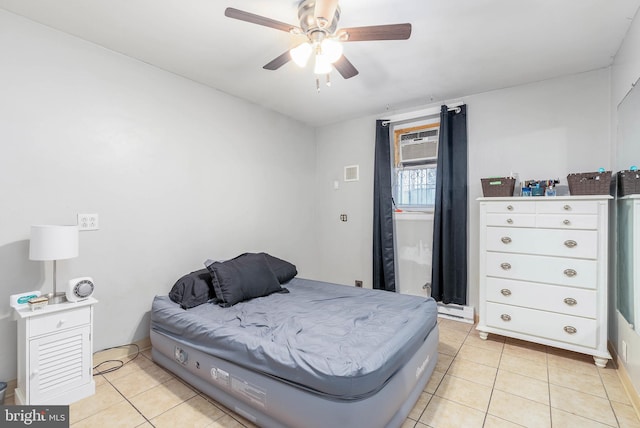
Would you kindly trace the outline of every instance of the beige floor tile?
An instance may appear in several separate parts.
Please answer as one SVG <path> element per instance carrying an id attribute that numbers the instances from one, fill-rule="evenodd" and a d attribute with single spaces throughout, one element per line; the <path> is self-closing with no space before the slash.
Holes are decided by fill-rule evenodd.
<path id="1" fill-rule="evenodd" d="M 146 423 L 144 418 L 128 401 L 123 401 L 97 413 L 72 425 L 73 428 L 95 428 L 99 427 L 120 428 L 125 428 L 134 427 Z"/>
<path id="2" fill-rule="evenodd" d="M 418 421 L 415 425 L 415 428 L 432 428 L 427 425 Z"/>
<path id="3" fill-rule="evenodd" d="M 438 356 L 438 360 L 435 367 L 435 371 L 440 371 L 438 372 L 446 373 L 454 358 L 453 356 L 448 355 L 439 353 Z"/>
<path id="4" fill-rule="evenodd" d="M 159 366 L 152 363 L 149 366 L 132 371 L 127 377 L 120 377 L 110 380 L 114 387 L 127 398 L 131 398 L 158 385 L 175 378 L 173 375 Z"/>
<path id="5" fill-rule="evenodd" d="M 499 369 L 508 371 L 536 379 L 546 382 L 548 381 L 547 365 L 527 359 L 510 355 L 503 355 L 501 359 Z"/>
<path id="6" fill-rule="evenodd" d="M 516 424 L 528 427 L 539 428 L 551 427 L 551 420 L 550 407 L 546 405 L 511 394 L 494 389 L 488 411 L 489 414 Z"/>
<path id="7" fill-rule="evenodd" d="M 504 346 L 503 355 L 512 356 L 530 360 L 542 364 L 547 364 L 547 356 L 546 347 L 540 345 L 522 341 L 516 342 L 516 343 L 507 341 Z"/>
<path id="8" fill-rule="evenodd" d="M 627 393 L 620 379 L 616 370 L 612 369 L 601 369 L 599 372 L 609 400 L 624 404 L 631 405 L 631 402 Z"/>
<path id="9" fill-rule="evenodd" d="M 600 376 L 596 377 L 584 374 L 576 371 L 572 371 L 556 366 L 550 365 L 548 370 L 549 372 L 549 383 L 557 385 L 598 396 L 603 398 L 607 398 L 606 391 Z"/>
<path id="10" fill-rule="evenodd" d="M 549 390 L 549 384 L 543 381 L 509 371 L 503 370 L 499 370 L 497 376 L 494 389 L 498 390 L 532 400 L 545 405 L 550 405 Z"/>
<path id="11" fill-rule="evenodd" d="M 482 428 L 519 428 L 523 426 L 497 417 L 489 414 L 486 417 L 485 422 Z"/>
<path id="12" fill-rule="evenodd" d="M 230 415 L 226 415 L 212 422 L 211 424 L 207 425 L 207 428 L 245 428 L 244 425 Z"/>
<path id="13" fill-rule="evenodd" d="M 464 344 L 473 346 L 479 348 L 497 352 L 502 352 L 505 342 L 505 338 L 501 336 L 495 335 L 490 335 L 486 340 L 480 338 L 478 332 L 474 329 L 467 337 Z"/>
<path id="14" fill-rule="evenodd" d="M 400 428 L 413 428 L 415 427 L 417 422 L 415 420 L 407 419 L 401 426 Z"/>
<path id="15" fill-rule="evenodd" d="M 491 396 L 491 387 L 484 386 L 467 380 L 455 377 L 446 374 L 434 395 L 475 409 L 486 413 Z"/>
<path id="16" fill-rule="evenodd" d="M 616 402 L 612 402 L 611 404 L 613 408 L 619 424 L 620 428 L 636 428 L 640 427 L 640 421 L 634 409 L 631 405 L 628 405 Z"/>
<path id="17" fill-rule="evenodd" d="M 465 340 L 467 336 L 467 333 L 462 331 L 450 329 L 442 328 L 439 332 L 439 338 L 438 351 L 448 355 L 455 356 Z"/>
<path id="18" fill-rule="evenodd" d="M 425 392 L 422 392 L 419 397 L 418 400 L 409 414 L 408 418 L 416 421 L 420 419 L 420 417 L 427 406 L 433 395 Z"/>
<path id="19" fill-rule="evenodd" d="M 440 328 L 452 329 L 460 331 L 467 333 L 474 329 L 474 325 L 467 323 L 439 317 L 438 320 L 438 324 Z"/>
<path id="20" fill-rule="evenodd" d="M 143 356 L 139 356 L 125 364 L 120 368 L 114 371 L 107 373 L 103 375 L 106 380 L 111 381 L 120 378 L 130 376 L 131 374 L 155 365 L 156 364 L 151 361 Z"/>
<path id="21" fill-rule="evenodd" d="M 554 427 L 571 428 L 609 428 L 611 425 L 606 425 L 599 422 L 563 411 L 559 409 L 551 408 L 552 420 L 552 424 Z"/>
<path id="22" fill-rule="evenodd" d="M 599 376 L 598 369 L 594 362 L 593 357 L 586 355 L 550 347 L 547 356 L 549 366 L 553 366 L 567 370 L 574 371 L 586 375 L 595 376 Z"/>
<path id="23" fill-rule="evenodd" d="M 87 418 L 100 412 L 120 402 L 124 401 L 124 397 L 111 385 L 107 383 L 104 383 L 97 387 L 94 395 L 90 396 L 71 404 L 70 407 L 70 423 L 72 424 Z"/>
<path id="24" fill-rule="evenodd" d="M 431 376 L 430 380 L 429 381 L 425 387 L 424 392 L 426 392 L 432 394 L 436 391 L 445 374 L 444 372 L 436 371 L 434 371 Z"/>
<path id="25" fill-rule="evenodd" d="M 161 414 L 178 405 L 184 401 L 196 395 L 196 392 L 178 380 L 174 379 L 154 387 L 129 399 L 134 406 L 148 419 L 152 419 Z"/>
<path id="26" fill-rule="evenodd" d="M 480 428 L 483 424 L 485 413 L 465 406 L 455 402 L 434 396 L 422 416 L 419 421 L 429 427 L 436 428 Z"/>
<path id="27" fill-rule="evenodd" d="M 458 353 L 457 358 L 466 360 L 496 368 L 500 365 L 501 352 L 489 350 L 466 344 L 463 345 Z"/>
<path id="28" fill-rule="evenodd" d="M 541 351 L 548 352 L 549 347 L 543 344 L 528 341 L 515 338 L 507 337 L 505 340 L 505 345 L 515 346 L 520 347 Z"/>
<path id="29" fill-rule="evenodd" d="M 555 408 L 609 425 L 616 426 L 617 423 L 609 401 L 606 399 L 572 389 L 550 384 L 550 392 L 551 406 Z"/>
<path id="30" fill-rule="evenodd" d="M 455 359 L 452 363 L 447 372 L 447 374 L 453 376 L 475 382 L 476 383 L 490 387 L 493 387 L 496 377 L 497 369 L 495 368 L 476 363 L 472 361 L 459 359 Z"/>
<path id="31" fill-rule="evenodd" d="M 136 428 L 155 428 L 150 423 L 145 421 L 145 422 L 141 424 L 136 426 Z"/>
<path id="32" fill-rule="evenodd" d="M 217 420 L 225 415 L 224 411 L 197 394 L 196 396 L 188 400 L 152 419 L 151 421 L 156 428 L 172 428 L 180 426 L 186 426 L 194 428 L 208 426 L 213 421 Z"/>

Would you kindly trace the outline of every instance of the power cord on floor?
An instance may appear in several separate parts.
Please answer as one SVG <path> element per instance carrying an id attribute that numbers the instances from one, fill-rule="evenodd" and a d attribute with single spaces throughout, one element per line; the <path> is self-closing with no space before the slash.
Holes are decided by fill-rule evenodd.
<path id="1" fill-rule="evenodd" d="M 125 348 L 133 346 L 136 348 L 136 352 L 134 356 L 127 361 L 119 360 L 107 360 L 100 363 L 93 367 L 93 376 L 106 374 L 117 370 L 123 367 L 127 364 L 135 360 L 140 354 L 140 347 L 136 344 L 128 344 L 126 345 L 121 345 L 103 349 L 99 351 L 94 352 L 94 355 L 99 352 L 115 349 Z M 100 371 L 99 368 L 104 365 L 110 363 L 114 363 L 118 365 Z"/>

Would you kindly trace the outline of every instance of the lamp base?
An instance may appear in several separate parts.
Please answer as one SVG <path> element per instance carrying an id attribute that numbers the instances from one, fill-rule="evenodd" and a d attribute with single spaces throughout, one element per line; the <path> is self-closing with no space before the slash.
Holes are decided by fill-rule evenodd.
<path id="1" fill-rule="evenodd" d="M 53 293 L 53 292 L 45 295 L 48 299 L 49 300 L 49 304 L 58 304 L 67 302 L 66 294 L 65 292 L 61 292 Z"/>

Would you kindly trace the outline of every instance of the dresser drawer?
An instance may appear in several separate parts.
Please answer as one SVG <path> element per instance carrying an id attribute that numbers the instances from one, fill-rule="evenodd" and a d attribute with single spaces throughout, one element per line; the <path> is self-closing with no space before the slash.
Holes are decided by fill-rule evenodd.
<path id="1" fill-rule="evenodd" d="M 80 308 L 61 312 L 57 312 L 33 318 L 30 323 L 30 337 L 52 333 L 90 323 L 91 313 L 91 308 L 89 307 Z"/>
<path id="2" fill-rule="evenodd" d="M 535 214 L 527 214 L 505 213 L 488 213 L 486 216 L 486 220 L 487 226 L 517 227 L 530 227 L 532 228 L 536 226 L 536 218 Z"/>
<path id="3" fill-rule="evenodd" d="M 525 308 L 488 302 L 486 306 L 486 324 L 492 327 L 516 332 L 596 349 L 598 324 L 596 320 Z"/>
<path id="4" fill-rule="evenodd" d="M 559 214 L 563 213 L 580 214 L 597 214 L 599 203 L 596 201 L 586 201 L 552 200 L 545 200 L 536 204 L 536 212 L 540 214 Z"/>
<path id="5" fill-rule="evenodd" d="M 510 200 L 508 201 L 498 201 L 486 203 L 486 213 L 529 213 L 534 214 L 536 211 L 535 205 L 535 201 Z"/>
<path id="6" fill-rule="evenodd" d="M 512 280 L 489 277 L 486 281 L 486 300 L 488 301 L 516 306 L 530 307 L 530 308 L 595 319 L 597 315 L 597 292 L 593 290 Z"/>
<path id="7" fill-rule="evenodd" d="M 577 229 L 585 229 L 596 230 L 598 226 L 598 215 L 580 214 L 539 214 L 536 218 L 536 227 L 543 228 Z"/>
<path id="8" fill-rule="evenodd" d="M 539 282 L 551 284 L 566 285 L 579 288 L 596 289 L 597 281 L 597 260 L 592 260 L 550 257 L 544 256 L 504 253 L 488 251 L 486 255 L 485 267 L 487 276 L 509 279 L 516 279 L 534 282 Z"/>
<path id="9" fill-rule="evenodd" d="M 488 251 L 496 251 L 566 257 L 596 259 L 598 248 L 597 244 L 598 232 L 594 230 L 535 229 L 531 228 L 517 228 L 487 227 L 486 246 Z"/>

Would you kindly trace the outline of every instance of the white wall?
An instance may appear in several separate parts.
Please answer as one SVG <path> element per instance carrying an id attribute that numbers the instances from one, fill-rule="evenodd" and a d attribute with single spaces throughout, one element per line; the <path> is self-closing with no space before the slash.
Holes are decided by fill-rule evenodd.
<path id="1" fill-rule="evenodd" d="M 481 195 L 480 178 L 519 172 L 521 179 L 547 179 L 559 177 L 566 185 L 566 175 L 571 172 L 585 172 L 610 167 L 609 88 L 610 82 L 608 69 L 586 73 L 464 97 L 463 101 L 468 104 L 469 183 L 469 304 L 478 307 L 478 277 L 478 208 L 475 199 Z M 319 219 L 319 254 L 322 268 L 320 272 L 322 279 L 351 284 L 356 277 L 367 279 L 366 286 L 371 286 L 373 151 L 375 135 L 375 116 L 327 126 L 317 131 L 319 181 L 317 214 Z M 331 182 L 342 166 L 359 162 L 362 171 L 368 172 L 356 186 L 347 190 L 331 191 Z M 340 224 L 337 212 L 358 212 L 353 225 Z"/>
<path id="2" fill-rule="evenodd" d="M 636 15 L 621 47 L 615 58 L 612 68 L 611 102 L 612 108 L 612 135 L 613 147 L 612 154 L 614 158 L 615 171 L 629 168 L 630 164 L 640 164 L 640 142 L 625 143 L 625 147 L 620 147 L 616 132 L 617 124 L 617 108 L 634 83 L 640 78 L 640 15 Z M 616 350 L 620 350 L 622 341 L 627 342 L 627 354 L 628 362 L 623 362 L 635 388 L 640 393 L 640 337 L 617 311 L 615 306 L 616 296 L 614 288 L 610 302 L 609 309 L 611 322 L 609 328 L 610 341 L 614 344 Z M 624 153 L 624 156 L 617 157 L 617 153 Z M 640 90 L 637 86 L 634 91 Z"/>
<path id="3" fill-rule="evenodd" d="M 270 111 L 0 10 L 0 197 L 0 380 L 16 379 L 16 325 L 8 305 L 10 294 L 36 289 L 51 290 L 51 263 L 28 261 L 29 225 L 34 224 L 75 224 L 78 212 L 94 212 L 100 215 L 100 230 L 80 234 L 80 257 L 58 263 L 59 285 L 74 277 L 90 275 L 96 282 L 95 350 L 148 337 L 148 313 L 154 294 L 166 294 L 179 275 L 201 268 L 205 258 L 223 259 L 248 251 L 266 251 L 297 264 L 301 276 L 314 277 L 317 265 L 314 227 L 315 146 L 313 129 Z"/>

